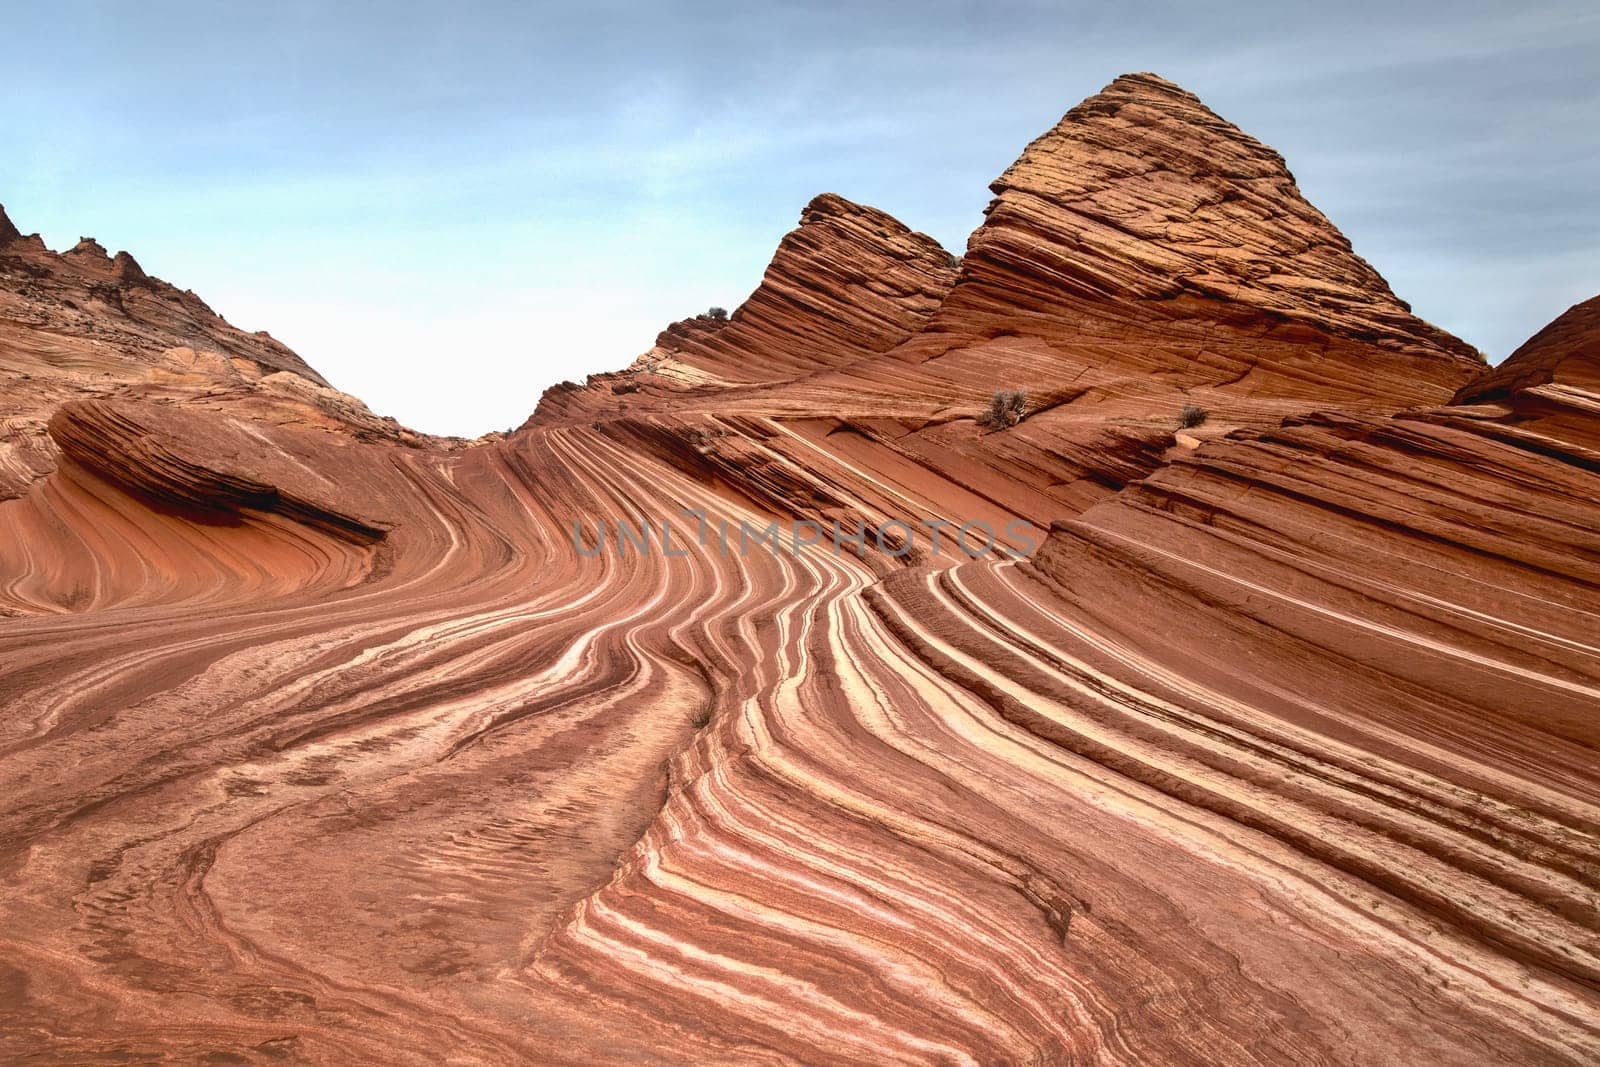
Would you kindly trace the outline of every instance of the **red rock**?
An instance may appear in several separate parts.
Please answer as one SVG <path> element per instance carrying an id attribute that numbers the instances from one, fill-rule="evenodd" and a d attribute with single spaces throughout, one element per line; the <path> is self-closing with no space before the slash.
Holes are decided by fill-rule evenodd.
<path id="1" fill-rule="evenodd" d="M 1506 398 L 1523 389 L 1550 384 L 1573 387 L 1590 392 L 1600 392 L 1600 296 L 1574 306 L 1524 344 L 1503 363 L 1480 376 L 1457 394 L 1456 403 L 1472 403 Z"/>
<path id="2" fill-rule="evenodd" d="M 376 424 L 265 335 L 245 335 L 98 245 L 58 257 L 12 237 L 0 253 L 0 373 L 7 374 L 1 460 L 22 490 L 0 509 L 0 1055 L 19 1062 L 279 1060 L 318 1063 L 1590 1063 L 1600 1059 L 1600 648 L 1594 640 L 1600 572 L 1600 298 L 1574 308 L 1496 370 L 1410 312 L 1296 189 L 1280 158 L 1165 81 L 1133 74 L 1073 110 L 1008 170 L 962 264 L 876 210 L 820 196 L 731 319 L 675 323 L 630 370 L 551 390 L 524 428 L 465 448 Z M 738 526 L 774 520 L 1032 523 L 1037 552 L 1021 563 L 930 550 L 924 529 L 911 553 L 738 550 Z M 674 553 L 594 550 L 596 521 L 676 521 Z M 1028 396 L 981 426 L 996 390 Z"/>
<path id="3" fill-rule="evenodd" d="M 721 393 L 732 387 L 780 383 L 887 351 L 912 336 L 938 307 L 956 274 L 952 258 L 935 240 L 911 230 L 884 213 L 831 194 L 820 194 L 804 208 L 800 225 L 783 239 L 756 291 L 724 322 L 702 315 L 671 324 L 627 372 L 592 377 L 587 391 L 557 387 L 539 405 L 538 418 L 580 417 L 603 410 L 620 410 L 610 396 L 638 392 L 664 396 Z"/>
<path id="4" fill-rule="evenodd" d="M 264 333 L 249 334 L 232 327 L 194 294 L 147 275 L 129 252 L 111 257 L 90 237 L 60 255 L 48 251 L 37 238 L 20 239 L 10 221 L 0 214 L 0 421 L 0 500 L 21 494 L 54 466 L 55 450 L 44 429 L 53 411 L 62 403 L 85 396 L 134 397 L 234 410 L 264 422 L 298 424 L 339 430 L 363 438 L 422 442 L 422 437 L 373 415 L 358 399 L 338 392 L 293 352 Z"/>

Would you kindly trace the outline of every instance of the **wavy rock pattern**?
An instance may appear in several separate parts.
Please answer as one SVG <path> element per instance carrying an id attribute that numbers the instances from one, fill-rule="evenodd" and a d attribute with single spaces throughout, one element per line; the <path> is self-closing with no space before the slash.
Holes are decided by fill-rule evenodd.
<path id="1" fill-rule="evenodd" d="M 242 390 L 205 404 L 87 390 L 50 408 L 50 465 L 0 510 L 0 973 L 0 1054 L 9 1062 L 632 1063 L 1589 1063 L 1600 1057 L 1600 644 L 1600 407 L 1592 300 L 1482 378 L 1454 340 L 1416 321 L 1293 189 L 1279 159 L 1167 83 L 1141 74 L 1076 108 L 1011 169 L 963 264 L 874 210 L 819 197 L 728 325 L 677 326 L 632 370 L 552 392 L 517 434 L 458 449 L 336 418 L 294 418 Z M 831 522 L 1030 520 L 1042 545 L 1027 561 L 936 552 L 721 551 L 717 532 L 776 516 Z M 667 519 L 676 551 L 594 550 L 595 521 Z M 1030 389 L 1029 417 L 997 432 L 975 425 L 1000 368 Z M 1250 195 L 1197 202 L 1194 184 L 1242 183 Z M 1176 432 L 1182 402 L 1204 402 L 1208 421 Z M 1220 283 L 1213 260 L 1250 266 Z"/>

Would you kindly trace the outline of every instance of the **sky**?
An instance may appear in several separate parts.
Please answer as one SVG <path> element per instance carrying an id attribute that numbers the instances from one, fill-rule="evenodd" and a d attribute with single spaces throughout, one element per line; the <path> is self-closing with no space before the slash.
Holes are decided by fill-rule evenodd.
<path id="1" fill-rule="evenodd" d="M 1571 304 L 1600 292 L 1600 4 L 1558 3 L 1035 3 L 1031 2 L 809 3 L 87 3 L 15 1 L 6 4 L 7 87 L 0 94 L 0 201 L 18 227 L 63 250 L 84 234 L 134 254 L 147 271 L 198 293 L 239 328 L 270 330 L 339 387 L 419 430 L 470 436 L 520 424 L 548 385 L 629 364 L 667 323 L 713 306 L 737 307 L 810 197 L 828 190 L 883 209 L 960 253 L 989 199 L 988 183 L 1069 108 L 1125 71 L 1152 70 L 1196 92 L 1213 110 L 1284 153 L 1303 190 L 1419 313 L 1500 359 Z"/>

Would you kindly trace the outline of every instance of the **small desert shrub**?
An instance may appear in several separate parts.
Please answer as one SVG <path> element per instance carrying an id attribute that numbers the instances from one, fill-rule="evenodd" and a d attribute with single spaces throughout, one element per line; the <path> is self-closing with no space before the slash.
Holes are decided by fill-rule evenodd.
<path id="1" fill-rule="evenodd" d="M 706 313 L 706 316 L 716 322 L 726 322 L 729 316 L 727 310 L 721 307 L 712 306 Z"/>
<path id="2" fill-rule="evenodd" d="M 1206 410 L 1194 405 L 1185 405 L 1181 411 L 1178 422 L 1179 428 L 1192 428 L 1200 425 L 1206 421 L 1208 414 Z"/>
<path id="3" fill-rule="evenodd" d="M 693 450 L 703 456 L 715 456 L 719 454 L 718 445 L 714 435 L 695 426 L 688 431 L 687 440 Z"/>
<path id="4" fill-rule="evenodd" d="M 998 390 L 993 395 L 989 410 L 979 419 L 980 423 L 994 430 L 1001 430 L 1017 424 L 1027 415 L 1027 393 L 1019 390 Z"/>

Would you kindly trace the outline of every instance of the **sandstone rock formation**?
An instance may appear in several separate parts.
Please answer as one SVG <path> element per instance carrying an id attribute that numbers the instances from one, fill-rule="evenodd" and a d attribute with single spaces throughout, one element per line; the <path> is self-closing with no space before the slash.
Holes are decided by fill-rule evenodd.
<path id="1" fill-rule="evenodd" d="M 725 322 L 703 315 L 674 323 L 661 333 L 652 349 L 621 374 L 594 376 L 586 389 L 554 387 L 541 402 L 536 417 L 578 416 L 622 408 L 610 397 L 640 391 L 647 395 L 689 399 L 733 387 L 787 382 L 814 371 L 840 366 L 890 350 L 918 331 L 939 306 L 956 275 L 955 259 L 932 238 L 911 231 L 884 212 L 824 193 L 805 206 L 800 225 L 783 239 L 757 291 Z"/>
<path id="2" fill-rule="evenodd" d="M 724 323 L 678 323 L 632 369 L 552 391 L 517 433 L 458 449 L 249 385 L 157 387 L 133 377 L 179 329 L 153 311 L 67 315 L 95 250 L 21 254 L 54 288 L 15 295 L 0 341 L 0 366 L 49 434 L 23 493 L 0 506 L 0 989 L 0 1054 L 14 1062 L 1580 1064 L 1600 1059 L 1600 533 L 1600 297 L 1574 309 L 1493 371 L 1457 340 L 1416 319 L 1294 186 L 1280 159 L 1165 81 L 1132 74 L 1072 111 L 996 183 L 997 198 L 961 261 L 879 212 L 827 195 L 812 202 L 751 298 Z M 923 527 L 911 552 L 724 548 L 726 532 L 780 518 L 851 532 L 890 519 L 951 523 L 938 553 Z M 1029 558 L 960 552 L 950 531 L 970 522 L 1034 524 Z M 596 522 L 650 523 L 653 552 L 597 543 Z M 191 311 L 220 361 L 269 358 Z M 997 388 L 1028 393 L 1020 422 L 977 421 Z M 67 374 L 75 352 L 127 383 L 99 389 Z M 11 368 L 51 366 L 48 390 Z M 321 388 L 280 354 L 279 373 Z M 128 259 L 114 285 L 143 287 Z"/>
<path id="3" fill-rule="evenodd" d="M 182 291 L 146 274 L 127 251 L 111 257 L 95 239 L 86 236 L 64 254 L 51 253 L 36 234 L 23 238 L 0 207 L 0 438 L 0 499 L 16 496 L 54 467 L 55 452 L 45 431 L 51 412 L 62 403 L 91 396 L 156 398 L 247 412 L 256 421 L 347 430 L 363 438 L 444 445 L 373 415 L 361 401 L 335 390 L 293 352 L 264 333 L 249 334 L 233 328 L 191 291 Z"/>
<path id="4" fill-rule="evenodd" d="M 1522 391 L 1545 385 L 1568 386 L 1591 392 L 1600 389 L 1600 297 L 1574 306 L 1531 339 L 1500 366 L 1478 377 L 1457 394 L 1457 402 L 1500 399 L 1517 396 Z"/>

